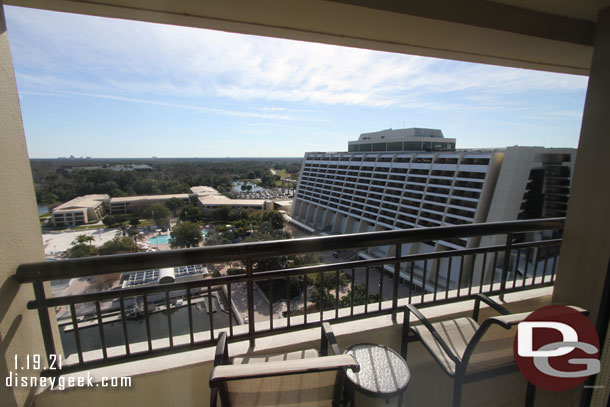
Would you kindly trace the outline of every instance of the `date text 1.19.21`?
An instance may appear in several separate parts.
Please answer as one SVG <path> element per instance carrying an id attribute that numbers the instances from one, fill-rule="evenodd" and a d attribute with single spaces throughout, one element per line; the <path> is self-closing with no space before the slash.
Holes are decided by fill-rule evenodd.
<path id="1" fill-rule="evenodd" d="M 49 358 L 49 366 L 43 366 L 41 362 L 45 359 L 39 354 L 32 354 L 34 355 L 27 354 L 24 359 L 20 360 L 17 354 L 14 358 L 14 366 L 15 370 L 61 370 L 62 366 L 62 355 L 51 354 Z"/>

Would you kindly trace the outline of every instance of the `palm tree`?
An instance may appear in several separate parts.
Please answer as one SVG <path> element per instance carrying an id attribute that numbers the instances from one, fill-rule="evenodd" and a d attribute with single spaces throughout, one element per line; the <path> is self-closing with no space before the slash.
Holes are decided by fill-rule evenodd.
<path id="1" fill-rule="evenodd" d="M 119 229 L 116 233 L 116 237 L 126 237 L 127 232 L 129 228 L 125 223 L 123 223 L 118 226 L 118 230 Z"/>
<path id="2" fill-rule="evenodd" d="M 80 234 L 82 235 L 77 235 L 74 241 L 71 242 L 72 245 L 84 245 L 85 243 L 89 241 L 90 236 L 89 236 L 85 234 Z"/>

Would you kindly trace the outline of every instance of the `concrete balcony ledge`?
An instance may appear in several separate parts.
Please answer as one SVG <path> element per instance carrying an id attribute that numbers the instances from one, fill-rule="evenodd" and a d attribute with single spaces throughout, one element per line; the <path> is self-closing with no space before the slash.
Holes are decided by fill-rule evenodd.
<path id="1" fill-rule="evenodd" d="M 214 346 L 203 349 L 147 359 L 66 375 L 66 384 L 69 377 L 92 377 L 93 387 L 56 389 L 39 389 L 35 399 L 35 407 L 96 406 L 128 407 L 143 405 L 150 407 L 173 405 L 189 406 L 193 405 L 204 406 L 209 403 L 209 388 L 208 381 L 214 358 Z M 407 360 L 413 377 L 405 395 L 405 405 L 450 405 L 452 382 L 442 371 L 420 343 L 410 343 Z M 355 343 L 368 342 L 383 344 L 399 351 L 403 315 L 399 313 L 397 322 L 393 322 L 390 315 L 373 317 L 332 325 L 339 345 L 342 350 Z M 519 373 L 465 385 L 463 405 L 495 405 L 500 406 L 523 405 L 526 381 Z M 293 332 L 273 335 L 257 339 L 253 349 L 246 340 L 229 344 L 229 352 L 231 356 L 281 352 L 320 347 L 320 329 L 316 327 Z M 504 295 L 505 306 L 514 313 L 533 310 L 551 303 L 552 286 L 518 292 Z M 431 306 L 421 309 L 428 318 L 448 318 L 472 313 L 473 301 L 469 300 L 438 306 Z M 131 388 L 102 388 L 102 377 L 131 377 Z M 132 352 L 148 349 L 146 343 L 130 345 Z M 124 353 L 124 346 L 108 349 L 110 355 Z M 268 330 L 269 322 L 260 322 L 255 325 L 257 330 Z M 487 307 L 482 307 L 481 319 L 494 313 Z M 179 344 L 190 340 L 188 336 L 175 337 L 174 343 Z M 85 360 L 99 357 L 99 352 L 84 353 Z M 247 331 L 247 325 L 233 327 L 235 334 Z M 167 340 L 153 341 L 153 347 L 167 346 Z M 372 405 L 375 400 L 357 400 L 358 405 Z M 301 323 L 303 316 L 291 317 L 291 324 Z M 308 321 L 315 321 L 320 318 L 318 314 L 308 314 Z M 281 327 L 287 320 L 274 320 L 274 327 Z M 334 312 L 329 311 L 325 318 L 333 318 Z M 350 309 L 341 309 L 340 314 L 349 313 Z M 203 333 L 195 339 L 202 339 L 209 333 Z M 540 394 L 538 399 L 547 399 L 548 395 Z M 65 363 L 70 363 L 75 356 L 70 356 Z M 354 312 L 362 312 L 356 306 Z M 384 308 L 390 304 L 383 303 Z"/>

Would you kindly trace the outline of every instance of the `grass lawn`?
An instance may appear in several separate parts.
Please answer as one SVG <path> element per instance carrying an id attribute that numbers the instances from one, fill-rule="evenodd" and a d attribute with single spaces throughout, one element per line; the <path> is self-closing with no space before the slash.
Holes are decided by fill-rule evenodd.
<path id="1" fill-rule="evenodd" d="M 282 178 L 286 178 L 290 177 L 290 174 L 286 172 L 287 171 L 283 169 L 281 170 L 275 170 L 276 174 Z M 276 181 L 275 183 L 276 187 L 281 187 L 281 181 Z"/>
<path id="2" fill-rule="evenodd" d="M 91 230 L 107 228 L 105 227 L 107 226 L 103 224 L 99 224 L 95 223 L 97 224 L 85 225 L 81 225 L 70 228 L 69 230 L 75 231 L 82 230 Z"/>
<path id="3" fill-rule="evenodd" d="M 139 227 L 145 227 L 152 226 L 154 225 L 154 221 L 151 219 L 140 219 L 140 223 L 136 226 Z"/>

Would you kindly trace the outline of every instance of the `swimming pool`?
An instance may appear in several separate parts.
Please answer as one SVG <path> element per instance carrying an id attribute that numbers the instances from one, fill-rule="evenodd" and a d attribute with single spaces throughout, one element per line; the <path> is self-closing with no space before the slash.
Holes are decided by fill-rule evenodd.
<path id="1" fill-rule="evenodd" d="M 168 233 L 167 235 L 161 235 L 155 236 L 147 240 L 151 244 L 168 244 L 170 237 Z M 202 232 L 202 237 L 206 238 L 208 232 L 205 228 Z"/>
<path id="2" fill-rule="evenodd" d="M 148 239 L 149 243 L 154 244 L 168 244 L 169 238 L 171 236 L 167 235 L 158 235 Z"/>

